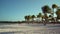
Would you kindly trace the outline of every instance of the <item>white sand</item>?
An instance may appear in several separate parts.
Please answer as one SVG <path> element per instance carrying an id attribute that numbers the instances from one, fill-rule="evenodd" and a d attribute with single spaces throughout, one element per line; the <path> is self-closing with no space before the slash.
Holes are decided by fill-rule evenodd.
<path id="1" fill-rule="evenodd" d="M 60 24 L 48 24 L 45 26 L 42 24 L 2 24 L 4 25 L 0 25 L 0 34 L 60 34 Z"/>

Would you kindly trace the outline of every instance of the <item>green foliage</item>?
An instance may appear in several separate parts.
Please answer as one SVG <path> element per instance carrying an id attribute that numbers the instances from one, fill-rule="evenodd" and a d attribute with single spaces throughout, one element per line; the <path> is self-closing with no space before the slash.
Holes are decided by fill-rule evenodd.
<path id="1" fill-rule="evenodd" d="M 53 8 L 51 9 L 48 5 L 46 5 L 41 8 L 44 15 L 41 14 L 43 13 L 39 13 L 37 16 L 37 17 L 34 15 L 30 16 L 30 15 L 23 17 L 27 20 L 31 20 L 30 19 L 34 20 L 34 18 L 40 18 L 41 16 L 42 20 L 45 19 L 45 21 L 50 21 L 48 19 L 50 16 L 52 21 L 53 19 L 54 21 L 54 17 L 51 15 L 54 15 L 54 9 L 53 11 L 52 9 L 57 8 L 55 9 L 57 9 L 56 14 L 58 19 L 60 19 L 60 10 L 56 4 L 53 4 L 52 7 Z M 48 13 L 49 14 L 50 12 L 51 16 L 50 14 L 48 18 L 47 14 Z"/>
<path id="2" fill-rule="evenodd" d="M 37 18 L 43 17 L 42 16 L 42 14 L 40 12 L 37 16 Z"/>
<path id="3" fill-rule="evenodd" d="M 49 13 L 51 9 L 48 5 L 46 5 L 42 7 L 43 14 L 44 13 Z"/>
<path id="4" fill-rule="evenodd" d="M 60 19 L 60 9 L 57 9 L 56 14 L 58 19 Z"/>
<path id="5" fill-rule="evenodd" d="M 53 4 L 52 7 L 53 9 L 59 7 L 55 4 Z"/>
<path id="6" fill-rule="evenodd" d="M 35 15 L 30 16 L 33 18 L 35 18 Z"/>

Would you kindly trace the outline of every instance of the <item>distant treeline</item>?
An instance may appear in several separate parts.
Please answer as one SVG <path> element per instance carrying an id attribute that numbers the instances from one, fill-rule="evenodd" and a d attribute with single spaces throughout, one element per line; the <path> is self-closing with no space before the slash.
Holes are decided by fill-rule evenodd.
<path id="1" fill-rule="evenodd" d="M 22 23 L 19 21 L 0 21 L 0 23 Z"/>
<path id="2" fill-rule="evenodd" d="M 36 21 L 0 21 L 0 23 L 14 23 L 12 24 L 16 23 L 20 23 L 18 24 L 25 23 L 29 23 L 27 24 L 32 23 L 32 24 L 35 23 L 40 24 L 41 23 L 45 23 L 43 22 L 42 22 L 38 21 L 40 22 Z M 60 22 L 48 22 L 45 24 L 60 24 Z"/>

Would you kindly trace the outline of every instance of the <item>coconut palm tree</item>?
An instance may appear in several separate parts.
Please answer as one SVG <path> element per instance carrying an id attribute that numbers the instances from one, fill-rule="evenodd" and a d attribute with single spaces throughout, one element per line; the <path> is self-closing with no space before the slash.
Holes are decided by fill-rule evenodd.
<path id="1" fill-rule="evenodd" d="M 30 21 L 31 17 L 29 14 L 28 16 L 26 16 L 24 17 L 26 21 Z"/>
<path id="2" fill-rule="evenodd" d="M 49 6 L 47 5 L 46 5 L 42 7 L 42 11 L 43 11 L 45 17 L 45 21 L 47 21 L 45 23 L 48 21 L 47 17 L 47 13 L 50 13 L 50 9 L 51 10 Z"/>
<path id="3" fill-rule="evenodd" d="M 55 8 L 57 8 L 59 7 L 55 4 L 53 4 L 52 7 L 53 10 L 52 17 L 55 18 L 53 17 L 55 12 L 54 11 Z M 55 23 L 55 20 L 54 21 Z"/>
<path id="4" fill-rule="evenodd" d="M 33 21 L 34 21 L 35 15 L 33 15 L 31 16 L 32 20 Z"/>
<path id="5" fill-rule="evenodd" d="M 59 7 L 55 4 L 53 4 L 52 6 L 53 12 L 54 15 L 54 9 Z"/>
<path id="6" fill-rule="evenodd" d="M 51 8 L 47 5 L 43 6 L 42 9 L 43 13 L 50 13 Z"/>
<path id="7" fill-rule="evenodd" d="M 29 24 L 31 20 L 31 16 L 29 14 L 27 17 L 28 22 L 27 20 L 28 24 Z"/>
<path id="8" fill-rule="evenodd" d="M 24 17 L 25 19 L 26 22 L 28 20 L 27 17 L 27 16 Z"/>
<path id="9" fill-rule="evenodd" d="M 48 17 L 46 13 L 45 16 L 46 17 L 44 17 L 47 22 L 48 22 Z"/>
<path id="10" fill-rule="evenodd" d="M 37 16 L 37 18 L 39 18 L 40 19 L 42 15 L 40 12 Z"/>
<path id="11" fill-rule="evenodd" d="M 31 17 L 29 14 L 27 17 L 28 21 L 30 21 Z"/>
<path id="12" fill-rule="evenodd" d="M 38 20 L 38 22 L 42 22 L 42 14 L 40 12 L 37 16 Z"/>
<path id="13" fill-rule="evenodd" d="M 42 15 L 42 22 L 44 18 L 44 15 Z"/>
<path id="14" fill-rule="evenodd" d="M 60 9 L 57 9 L 56 13 L 57 17 L 57 20 L 60 19 Z"/>
<path id="15" fill-rule="evenodd" d="M 54 8 L 58 8 L 59 7 L 55 4 L 52 5 L 53 12 L 54 14 Z"/>
<path id="16" fill-rule="evenodd" d="M 45 17 L 46 16 L 42 15 L 42 23 L 44 23 L 45 19 Z"/>
<path id="17" fill-rule="evenodd" d="M 35 15 L 32 15 L 31 18 L 32 19 L 32 23 L 34 23 L 34 21 Z"/>

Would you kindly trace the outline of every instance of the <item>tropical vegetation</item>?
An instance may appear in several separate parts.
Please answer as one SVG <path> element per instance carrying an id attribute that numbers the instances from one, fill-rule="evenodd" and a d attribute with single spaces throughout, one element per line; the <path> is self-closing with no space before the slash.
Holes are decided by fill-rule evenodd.
<path id="1" fill-rule="evenodd" d="M 52 8 L 49 7 L 48 5 L 45 5 L 41 7 L 42 13 L 38 13 L 38 15 L 35 16 L 35 15 L 27 15 L 24 17 L 25 18 L 25 21 L 35 21 L 38 22 L 38 21 L 46 24 L 46 23 L 50 23 L 51 22 L 51 23 L 60 22 L 60 7 L 55 4 L 54 4 L 51 6 Z M 58 15 L 56 17 L 54 17 L 55 16 L 54 14 Z M 56 9 L 56 11 L 53 10 Z M 49 16 L 48 14 L 50 14 Z M 37 19 L 34 18 L 37 18 Z M 42 13 L 44 13 L 42 14 Z M 39 19 L 37 20 L 37 19 Z"/>

